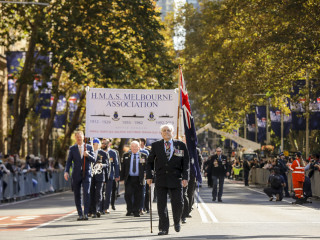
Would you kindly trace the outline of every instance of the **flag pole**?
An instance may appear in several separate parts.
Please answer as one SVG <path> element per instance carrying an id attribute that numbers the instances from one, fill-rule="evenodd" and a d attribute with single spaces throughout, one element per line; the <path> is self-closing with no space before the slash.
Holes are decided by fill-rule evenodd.
<path id="1" fill-rule="evenodd" d="M 177 132 L 176 139 L 179 139 L 179 130 L 180 116 L 181 100 L 181 82 L 180 80 L 182 76 L 181 75 L 181 64 L 179 64 L 178 85 L 178 94 L 179 92 L 178 99 L 178 108 L 177 123 Z"/>

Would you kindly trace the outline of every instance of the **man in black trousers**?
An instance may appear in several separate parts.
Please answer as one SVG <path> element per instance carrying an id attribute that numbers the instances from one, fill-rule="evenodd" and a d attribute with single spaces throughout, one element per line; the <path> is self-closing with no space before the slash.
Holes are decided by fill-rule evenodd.
<path id="1" fill-rule="evenodd" d="M 212 201 L 216 201 L 217 195 L 218 197 L 218 202 L 222 202 L 222 198 L 224 182 L 224 178 L 229 176 L 231 167 L 227 160 L 227 157 L 224 155 L 222 155 L 222 150 L 219 146 L 216 150 L 216 154 L 209 157 L 208 162 L 209 160 L 208 169 L 208 173 L 209 171 L 212 175 L 212 180 L 213 184 L 212 197 L 213 197 Z M 218 189 L 218 182 L 219 184 L 219 192 Z"/>
<path id="2" fill-rule="evenodd" d="M 142 200 L 142 196 L 143 186 L 145 183 L 145 167 L 147 160 L 147 156 L 145 153 L 139 152 L 140 146 L 139 142 L 135 141 L 132 141 L 130 147 L 131 151 L 124 154 L 121 162 L 121 166 L 120 179 L 124 180 L 125 186 L 125 199 L 127 206 L 127 212 L 126 216 L 130 216 L 133 212 L 134 217 L 140 217 L 139 211 L 141 204 Z"/>
<path id="3" fill-rule="evenodd" d="M 174 129 L 171 124 L 161 125 L 160 131 L 163 139 L 152 143 L 152 147 L 148 159 L 146 168 L 147 182 L 149 186 L 151 185 L 154 173 L 152 171 L 154 168 L 156 173 L 155 182 L 155 186 L 158 198 L 157 200 L 157 204 L 159 219 L 159 231 L 158 235 L 167 235 L 169 231 L 169 220 L 167 204 L 167 196 L 170 190 L 171 194 L 171 201 L 174 223 L 175 232 L 180 232 L 180 222 L 183 206 L 183 199 L 182 195 L 183 187 L 187 187 L 189 176 L 189 156 L 186 144 L 178 140 L 173 140 L 173 133 Z"/>

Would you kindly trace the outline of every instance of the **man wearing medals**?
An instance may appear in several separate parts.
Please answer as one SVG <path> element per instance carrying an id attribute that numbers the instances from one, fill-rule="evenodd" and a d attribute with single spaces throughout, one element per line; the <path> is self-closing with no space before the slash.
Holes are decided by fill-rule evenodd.
<path id="1" fill-rule="evenodd" d="M 169 231 L 169 220 L 167 202 L 167 196 L 170 191 L 171 193 L 171 201 L 174 223 L 174 228 L 176 232 L 180 232 L 181 227 L 180 224 L 180 220 L 182 215 L 183 203 L 183 187 L 188 186 L 190 160 L 186 144 L 181 141 L 173 139 L 173 135 L 174 127 L 170 124 L 160 126 L 160 132 L 163 139 L 152 143 L 152 146 L 150 154 L 148 158 L 146 173 L 147 177 L 147 182 L 150 187 L 154 176 L 154 172 L 156 172 L 155 179 L 155 186 L 157 194 L 157 204 L 159 219 L 159 231 L 158 235 L 167 235 Z"/>
<path id="2" fill-rule="evenodd" d="M 145 183 L 145 167 L 147 156 L 145 153 L 139 152 L 140 146 L 139 141 L 132 141 L 130 145 L 131 151 L 124 154 L 121 163 L 121 172 L 120 179 L 124 180 L 125 188 L 125 199 L 127 207 L 127 212 L 126 216 L 131 216 L 132 214 L 136 217 L 140 217 L 139 211 L 142 200 L 142 195 L 143 187 Z"/>

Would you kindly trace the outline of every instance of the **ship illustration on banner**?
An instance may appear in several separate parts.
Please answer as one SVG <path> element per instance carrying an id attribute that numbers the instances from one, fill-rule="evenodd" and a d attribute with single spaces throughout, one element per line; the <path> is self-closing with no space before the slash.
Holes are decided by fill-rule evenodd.
<path id="1" fill-rule="evenodd" d="M 134 115 L 122 116 L 124 118 L 144 118 L 144 116 L 137 116 L 135 113 Z"/>
<path id="2" fill-rule="evenodd" d="M 164 115 L 159 116 L 159 118 L 173 118 L 173 116 L 169 116 L 168 114 Z"/>
<path id="3" fill-rule="evenodd" d="M 110 117 L 110 115 L 106 115 L 105 113 L 101 114 L 93 114 L 89 116 L 98 117 Z"/>

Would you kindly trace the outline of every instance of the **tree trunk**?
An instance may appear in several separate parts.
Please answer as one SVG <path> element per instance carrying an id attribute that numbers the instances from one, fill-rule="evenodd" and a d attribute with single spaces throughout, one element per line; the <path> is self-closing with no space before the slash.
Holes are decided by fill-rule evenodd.
<path id="1" fill-rule="evenodd" d="M 62 143 L 60 147 L 58 155 L 58 159 L 65 161 L 67 151 L 70 144 L 70 141 L 72 133 L 74 132 L 77 127 L 82 121 L 85 115 L 85 110 L 82 114 L 81 111 L 83 106 L 85 102 L 84 100 L 85 100 L 86 93 L 84 90 L 80 96 L 80 99 L 79 104 L 76 111 L 75 112 L 71 121 L 70 127 L 68 128 L 66 132 Z"/>
<path id="2" fill-rule="evenodd" d="M 21 146 L 21 142 L 23 129 L 27 115 L 28 115 L 29 109 L 27 105 L 27 101 L 26 101 L 28 93 L 28 83 L 31 83 L 33 78 L 32 70 L 34 65 L 34 56 L 36 41 L 35 43 L 36 27 L 34 27 L 30 39 L 28 49 L 26 56 L 25 63 L 18 81 L 17 92 L 15 96 L 14 103 L 14 125 L 12 131 L 11 141 L 10 146 L 10 154 L 18 154 Z"/>
<path id="3" fill-rule="evenodd" d="M 54 98 L 50 113 L 50 118 L 49 118 L 44 132 L 43 137 L 40 141 L 40 154 L 45 157 L 47 157 L 47 146 L 50 134 L 52 131 L 54 120 L 56 113 L 57 105 L 59 98 L 59 83 L 63 68 L 64 67 L 60 66 L 57 75 L 56 82 L 53 86 L 54 95 L 53 93 Z"/>

